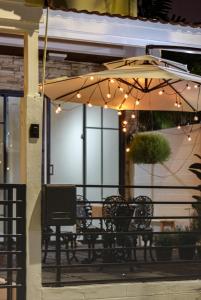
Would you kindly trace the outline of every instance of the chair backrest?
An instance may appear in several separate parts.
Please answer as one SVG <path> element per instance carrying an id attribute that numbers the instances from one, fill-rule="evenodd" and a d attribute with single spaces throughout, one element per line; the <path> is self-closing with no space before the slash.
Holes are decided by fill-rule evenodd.
<path id="1" fill-rule="evenodd" d="M 103 210 L 102 214 L 106 228 L 107 231 L 111 231 L 124 232 L 128 231 L 129 224 L 130 222 L 130 218 L 132 215 L 132 211 L 128 203 L 127 204 L 125 200 L 123 197 L 114 195 L 107 197 L 104 201 L 103 206 Z"/>
<path id="2" fill-rule="evenodd" d="M 145 230 L 150 229 L 151 221 L 153 216 L 154 210 L 154 206 L 152 200 L 147 196 L 139 196 L 133 199 L 135 200 L 133 202 L 134 206 L 133 217 L 132 219 L 129 226 L 129 230 Z"/>
<path id="3" fill-rule="evenodd" d="M 81 195 L 77 195 L 76 201 L 77 200 L 76 210 L 76 214 L 77 218 L 83 218 L 81 219 L 77 219 L 76 225 L 77 227 L 77 231 L 80 232 L 85 231 L 92 223 L 92 219 L 87 219 L 92 217 L 92 207 L 88 200 Z"/>

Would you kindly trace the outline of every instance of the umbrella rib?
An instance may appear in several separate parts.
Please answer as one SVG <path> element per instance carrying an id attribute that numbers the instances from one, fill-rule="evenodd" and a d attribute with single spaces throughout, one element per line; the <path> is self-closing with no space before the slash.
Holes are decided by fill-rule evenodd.
<path id="1" fill-rule="evenodd" d="M 142 92 L 143 90 L 132 84 L 120 78 L 118 80 L 122 83 L 123 83 L 127 85 L 137 89 L 138 90 Z"/>
<path id="2" fill-rule="evenodd" d="M 82 86 L 82 87 L 77 89 L 65 94 L 58 96 L 60 97 L 55 98 L 55 100 L 58 100 L 62 98 L 70 95 L 78 91 L 81 91 L 87 88 L 95 85 L 105 81 L 109 79 L 107 78 L 105 78 L 97 82 L 90 84 L 86 86 Z"/>
<path id="3" fill-rule="evenodd" d="M 183 101 L 190 107 L 191 107 L 192 110 L 195 111 L 197 110 L 185 99 L 183 95 L 181 95 L 181 93 L 175 89 L 172 85 L 172 84 L 167 82 L 167 86 L 168 85 L 174 90 L 176 94 L 178 94 L 180 98 L 182 98 Z M 163 79 L 165 83 L 167 81 Z"/>
<path id="4" fill-rule="evenodd" d="M 148 90 L 150 92 L 163 87 L 168 86 L 166 85 L 171 84 L 168 82 L 172 79 L 170 79 L 166 80 L 166 81 L 159 84 Z M 172 82 L 172 84 L 176 83 L 181 81 L 182 80 L 179 80 Z"/>

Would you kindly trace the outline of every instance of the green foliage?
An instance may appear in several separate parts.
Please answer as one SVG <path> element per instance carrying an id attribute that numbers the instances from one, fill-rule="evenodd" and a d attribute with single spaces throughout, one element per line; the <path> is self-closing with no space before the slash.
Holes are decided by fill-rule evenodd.
<path id="1" fill-rule="evenodd" d="M 176 230 L 181 232 L 177 235 L 176 242 L 177 245 L 193 245 L 197 242 L 198 238 L 198 235 L 195 233 L 191 232 L 191 229 L 187 227 L 184 229 L 180 228 L 176 228 L 178 229 Z"/>
<path id="2" fill-rule="evenodd" d="M 155 238 L 155 246 L 169 246 L 169 247 L 173 246 L 174 242 L 174 238 L 172 234 L 159 234 L 161 235 L 156 235 Z"/>
<path id="3" fill-rule="evenodd" d="M 138 133 L 140 134 L 136 134 L 131 143 L 130 148 L 130 153 L 129 155 L 131 160 L 135 163 L 140 164 L 140 163 L 149 164 L 161 163 L 165 161 L 169 158 L 171 151 L 170 152 L 170 147 L 168 142 L 162 135 L 153 133 Z"/>
<path id="4" fill-rule="evenodd" d="M 198 219 L 194 219 L 192 224 L 195 230 L 201 230 L 201 195 L 194 195 L 193 198 L 198 202 L 191 205 L 195 210 L 197 214 L 200 218 Z M 197 178 L 201 180 L 201 163 L 194 163 L 190 165 L 189 170 L 194 174 L 198 177 Z M 200 184 L 197 188 L 196 186 L 196 190 L 200 191 L 201 194 L 201 186 Z M 194 155 L 199 158 L 201 161 L 201 156 L 197 154 Z"/>

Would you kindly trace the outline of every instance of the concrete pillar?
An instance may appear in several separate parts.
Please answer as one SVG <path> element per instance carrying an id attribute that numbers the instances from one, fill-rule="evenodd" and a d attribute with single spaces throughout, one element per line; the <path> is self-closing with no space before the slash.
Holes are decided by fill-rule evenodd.
<path id="1" fill-rule="evenodd" d="M 38 93 L 38 32 L 35 31 L 31 33 L 25 33 L 24 38 L 24 98 L 21 99 L 20 123 L 21 137 L 20 146 L 21 144 L 20 155 L 20 165 L 21 183 L 25 183 L 27 186 L 27 209 L 26 213 L 27 235 L 27 285 L 27 300 L 41 300 L 41 232 L 40 207 L 41 179 L 42 153 L 42 100 Z M 29 128 L 32 123 L 40 125 L 40 135 L 39 139 L 29 139 Z"/>

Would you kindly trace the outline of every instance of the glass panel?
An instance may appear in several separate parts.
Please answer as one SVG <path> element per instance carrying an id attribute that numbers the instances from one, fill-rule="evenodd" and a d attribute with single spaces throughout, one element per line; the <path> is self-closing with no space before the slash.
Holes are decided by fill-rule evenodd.
<path id="1" fill-rule="evenodd" d="M 88 129 L 87 132 L 87 184 L 101 184 L 101 134 L 100 130 L 90 129 Z"/>
<path id="2" fill-rule="evenodd" d="M 104 109 L 103 112 L 103 120 L 104 128 L 107 127 L 111 128 L 115 128 L 118 129 L 119 123 L 119 118 L 117 114 L 117 111 L 116 110 L 108 109 Z"/>
<path id="3" fill-rule="evenodd" d="M 3 126 L 4 125 L 0 124 L 0 183 L 3 183 L 4 182 L 3 173 L 3 160 L 4 162 L 3 155 Z"/>
<path id="4" fill-rule="evenodd" d="M 87 107 L 87 122 L 86 122 L 88 127 L 101 127 L 101 108 L 99 107 Z"/>
<path id="5" fill-rule="evenodd" d="M 107 184 L 115 185 L 119 183 L 119 175 L 118 177 L 119 170 L 118 166 L 119 162 L 119 136 L 118 131 L 110 130 L 104 130 L 103 133 L 103 184 Z"/>
<path id="6" fill-rule="evenodd" d="M 83 142 L 82 137 L 83 131 L 82 127 L 83 121 L 83 112 L 82 105 L 79 105 L 70 103 L 66 103 L 65 106 L 63 105 L 63 109 L 61 113 L 55 115 L 55 107 L 52 106 L 51 123 L 51 162 L 54 166 L 54 174 L 51 178 L 51 183 L 76 184 L 82 184 L 82 152 Z"/>
<path id="7" fill-rule="evenodd" d="M 20 113 L 19 109 L 20 107 L 20 99 L 15 97 L 9 97 L 7 104 L 8 106 L 8 122 L 7 143 L 8 160 L 7 171 L 7 182 L 10 183 L 19 183 L 19 165 L 20 157 L 19 153 L 20 143 L 20 127 L 19 129 L 20 121 L 19 123 Z"/>
<path id="8" fill-rule="evenodd" d="M 4 121 L 3 116 L 3 104 L 4 100 L 3 97 L 0 96 L 0 122 L 3 122 Z"/>

